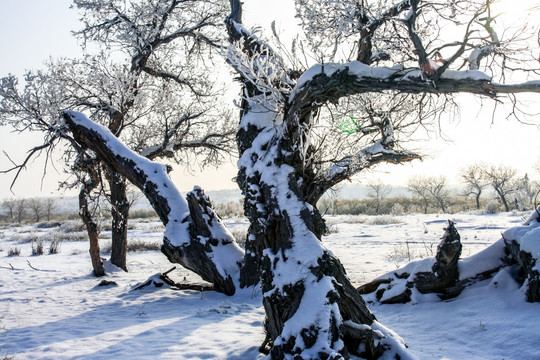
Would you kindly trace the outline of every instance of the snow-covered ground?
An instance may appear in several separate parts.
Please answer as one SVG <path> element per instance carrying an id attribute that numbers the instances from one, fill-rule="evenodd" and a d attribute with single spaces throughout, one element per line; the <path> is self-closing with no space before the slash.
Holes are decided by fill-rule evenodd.
<path id="1" fill-rule="evenodd" d="M 0 351 L 0 359 L 122 359 L 259 359 L 258 347 L 264 339 L 261 294 L 257 291 L 244 291 L 231 297 L 212 292 L 178 291 L 164 287 L 147 287 L 141 290 L 132 290 L 135 285 L 144 281 L 154 274 L 168 270 L 173 266 L 159 251 L 144 251 L 128 254 L 129 274 L 109 266 L 105 279 L 117 282 L 117 286 L 98 286 L 101 280 L 92 276 L 84 233 L 65 233 L 58 228 L 42 229 L 30 226 L 0 228 Z M 503 272 L 496 278 L 478 283 L 467 289 L 456 299 L 442 302 L 433 296 L 423 296 L 422 300 L 402 305 L 372 305 L 371 309 L 381 323 L 398 333 L 407 343 L 412 354 L 421 359 L 540 359 L 540 304 L 527 303 L 514 280 Z M 502 230 L 518 225 L 526 214 L 507 213 L 495 215 L 469 214 L 437 215 L 408 215 L 388 217 L 346 216 L 327 217 L 333 233 L 324 238 L 325 243 L 341 260 L 354 284 L 361 284 L 418 258 L 433 256 L 447 219 L 454 221 L 464 244 L 463 257 L 470 256 L 500 239 Z M 133 221 L 134 229 L 130 231 L 130 241 L 161 242 L 162 228 L 158 222 Z M 178 268 L 168 275 L 175 281 L 197 281 L 197 276 L 186 270 Z M 60 254 L 47 255 L 51 239 L 69 236 L 74 240 L 62 242 Z M 43 238 L 45 255 L 31 256 L 31 238 Z M 243 218 L 224 221 L 235 232 L 244 232 L 248 224 Z M 7 256 L 11 248 L 20 248 L 20 256 Z M 109 241 L 104 232 L 101 247 Z"/>

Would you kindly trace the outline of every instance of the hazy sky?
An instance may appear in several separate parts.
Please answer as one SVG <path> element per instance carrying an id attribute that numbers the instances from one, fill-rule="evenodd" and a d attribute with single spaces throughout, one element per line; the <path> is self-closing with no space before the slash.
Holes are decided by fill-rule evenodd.
<path id="1" fill-rule="evenodd" d="M 424 161 L 403 165 L 380 166 L 367 175 L 360 176 L 360 180 L 379 178 L 384 182 L 396 185 L 404 185 L 409 177 L 415 174 L 424 175 L 446 175 L 451 183 L 458 183 L 457 173 L 460 168 L 478 161 L 514 166 L 522 173 L 534 174 L 533 166 L 540 158 L 540 131 L 537 127 L 529 126 L 505 119 L 506 112 L 499 107 L 492 122 L 492 102 L 486 101 L 481 109 L 479 100 L 469 95 L 462 97 L 461 119 L 440 124 L 445 134 L 453 142 L 446 142 L 436 137 L 417 144 L 417 149 L 428 155 Z M 0 24 L 0 77 L 11 73 L 21 76 L 25 69 L 39 68 L 48 57 L 78 56 L 78 46 L 70 31 L 78 28 L 78 16 L 75 11 L 69 9 L 72 0 L 0 0 L 0 13 L 2 17 Z M 40 192 L 43 161 L 36 161 L 21 177 L 14 189 L 15 195 L 10 194 L 8 188 L 13 176 L 0 174 L 0 199 L 10 196 L 24 197 L 39 196 L 48 196 L 55 193 L 60 175 L 50 166 L 41 191 Z M 209 190 L 228 189 L 237 187 L 232 180 L 236 172 L 233 164 L 229 164 L 218 170 L 211 170 L 190 175 L 177 166 L 171 176 L 183 192 L 197 184 Z M 244 20 L 248 25 L 258 23 L 268 26 L 273 19 L 277 19 L 277 28 L 285 28 L 294 18 L 282 15 L 292 13 L 291 0 L 266 1 L 258 0 L 245 0 Z M 11 133 L 5 128 L 0 128 L 0 170 L 11 166 L 2 151 L 6 151 L 13 159 L 21 160 L 30 146 L 39 144 L 42 135 L 36 134 L 23 136 Z M 531 95 L 530 112 L 540 112 L 540 95 Z M 509 18 L 520 18 L 521 12 L 514 12 Z M 535 0 L 526 0 L 519 4 L 536 4 Z M 503 0 L 501 4 L 516 4 L 515 1 Z M 515 11 L 516 6 L 505 8 Z"/>

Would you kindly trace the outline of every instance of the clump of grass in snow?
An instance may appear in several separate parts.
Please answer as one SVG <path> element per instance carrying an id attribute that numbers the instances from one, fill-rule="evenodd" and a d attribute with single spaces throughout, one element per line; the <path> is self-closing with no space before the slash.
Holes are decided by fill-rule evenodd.
<path id="1" fill-rule="evenodd" d="M 377 216 L 373 217 L 369 217 L 365 223 L 369 225 L 381 225 L 398 224 L 403 222 L 399 219 L 391 216 Z"/>
<path id="2" fill-rule="evenodd" d="M 16 256 L 20 256 L 20 248 L 16 247 L 15 247 L 8 249 L 8 256 L 12 256 L 10 257 Z"/>
<path id="3" fill-rule="evenodd" d="M 14 241 L 20 244 L 33 243 L 39 240 L 39 237 L 34 233 L 29 233 L 31 234 L 19 235 L 14 235 L 12 239 Z"/>
<path id="4" fill-rule="evenodd" d="M 405 244 L 399 245 L 394 246 L 392 251 L 385 256 L 386 260 L 395 262 L 397 267 L 397 263 L 403 261 L 411 262 L 412 260 L 421 259 L 427 258 L 435 256 L 434 243 L 427 244 L 423 242 L 423 250 L 413 248 L 408 240 Z"/>
<path id="5" fill-rule="evenodd" d="M 131 252 L 154 251 L 160 251 L 161 247 L 161 243 L 159 241 L 149 242 L 145 242 L 138 239 L 134 239 L 136 240 L 128 241 L 127 248 L 127 252 Z M 101 253 L 107 254 L 111 253 L 112 249 L 112 243 L 108 243 L 101 247 Z"/>
<path id="6" fill-rule="evenodd" d="M 60 252 L 61 244 L 61 240 L 55 239 L 53 239 L 49 247 L 49 254 L 57 254 Z"/>
<path id="7" fill-rule="evenodd" d="M 327 234 L 334 234 L 339 232 L 338 225 L 336 224 L 332 224 L 328 226 L 327 227 Z"/>
<path id="8" fill-rule="evenodd" d="M 71 232 L 67 233 L 63 232 L 55 232 L 53 235 L 53 239 L 57 241 L 84 241 L 88 239 L 88 236 L 86 232 L 80 231 L 82 232 Z"/>
<path id="9" fill-rule="evenodd" d="M 40 238 L 39 240 L 33 241 L 32 242 L 32 255 L 34 256 L 38 256 L 43 255 L 44 251 L 43 246 L 43 242 Z"/>
<path id="10" fill-rule="evenodd" d="M 63 223 L 60 227 L 60 231 L 64 233 L 69 233 L 80 232 L 84 231 L 85 228 L 83 223 L 81 222 L 83 221 L 70 220 L 72 221 L 67 221 Z"/>

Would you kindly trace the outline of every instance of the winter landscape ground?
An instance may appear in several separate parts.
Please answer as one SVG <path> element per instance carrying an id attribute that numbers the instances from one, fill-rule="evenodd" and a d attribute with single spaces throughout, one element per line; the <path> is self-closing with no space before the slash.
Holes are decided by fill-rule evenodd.
<path id="1" fill-rule="evenodd" d="M 83 228 L 74 221 L 50 228 L 39 228 L 35 225 L 13 226 L 5 225 L 0 230 L 0 359 L 255 359 L 260 358 L 258 347 L 264 339 L 263 324 L 264 314 L 260 292 L 250 290 L 228 297 L 220 293 L 172 290 L 167 286 L 149 286 L 137 291 L 133 288 L 155 274 L 166 271 L 173 266 L 158 250 L 143 250 L 128 253 L 129 274 L 109 266 L 106 280 L 115 282 L 118 286 L 97 286 L 103 279 L 92 276 Z M 467 289 L 455 300 L 441 301 L 433 295 L 418 296 L 411 303 L 400 305 L 370 305 L 378 320 L 401 336 L 409 348 L 411 354 L 419 359 L 540 359 L 540 304 L 527 302 L 517 283 L 503 271 L 492 279 L 477 283 Z M 462 237 L 463 259 L 483 250 L 501 238 L 501 232 L 522 222 L 528 213 L 504 213 L 500 214 L 461 213 L 452 215 L 350 216 L 326 217 L 332 232 L 322 240 L 342 261 L 353 283 L 359 285 L 407 264 L 411 260 L 433 256 L 447 219 L 453 220 Z M 156 245 L 161 241 L 163 228 L 158 220 L 133 220 L 128 241 Z M 197 281 L 197 276 L 186 270 L 178 268 L 168 275 L 175 281 Z M 238 218 L 225 221 L 234 233 L 240 234 L 248 228 L 247 220 Z M 30 255 L 37 239 L 43 239 L 44 256 Z M 48 254 L 49 245 L 54 239 L 61 240 L 60 253 Z M 101 248 L 106 248 L 110 235 L 104 230 L 101 235 Z M 8 256 L 11 249 L 20 249 L 20 256 Z"/>

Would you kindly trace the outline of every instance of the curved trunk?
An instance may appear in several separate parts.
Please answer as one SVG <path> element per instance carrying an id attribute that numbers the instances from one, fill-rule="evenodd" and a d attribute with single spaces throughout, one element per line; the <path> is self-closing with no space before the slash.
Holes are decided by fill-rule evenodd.
<path id="1" fill-rule="evenodd" d="M 501 190 L 497 189 L 496 190 L 496 191 L 498 195 L 502 202 L 505 209 L 505 212 L 509 212 L 510 210 L 510 208 L 506 199 L 506 197 L 504 193 Z"/>
<path id="2" fill-rule="evenodd" d="M 94 220 L 92 212 L 89 207 L 88 199 L 92 191 L 97 185 L 96 176 L 95 172 L 90 169 L 88 172 L 90 179 L 84 182 L 79 193 L 79 215 L 86 227 L 89 238 L 89 252 L 93 268 L 94 276 L 105 276 L 105 271 L 104 266 L 100 254 L 100 249 L 98 235 L 98 225 Z"/>
<path id="3" fill-rule="evenodd" d="M 480 210 L 480 197 L 481 193 L 480 192 L 476 194 L 475 198 L 477 210 Z"/>
<path id="4" fill-rule="evenodd" d="M 92 150 L 98 158 L 127 179 L 143 192 L 158 215 L 166 228 L 163 241 L 162 251 L 170 261 L 178 263 L 200 275 L 202 279 L 213 284 L 215 290 L 230 295 L 234 294 L 239 283 L 240 270 L 244 253 L 236 243 L 231 233 L 226 229 L 212 209 L 208 199 L 198 187 L 193 193 L 197 201 L 197 207 L 190 204 L 183 198 L 167 175 L 167 167 L 149 160 L 129 150 L 107 129 L 93 122 L 79 112 L 63 112 L 63 117 L 74 138 L 81 146 Z"/>
<path id="5" fill-rule="evenodd" d="M 341 263 L 324 247 L 320 239 L 326 228 L 319 211 L 305 199 L 311 198 L 306 189 L 310 183 L 303 178 L 304 169 L 298 157 L 300 152 L 294 150 L 294 141 L 282 134 L 291 132 L 273 122 L 274 114 L 265 113 L 253 102 L 247 100 L 237 138 L 241 156 L 237 181 L 245 197 L 244 205 L 245 213 L 251 224 L 248 237 L 245 264 L 258 269 L 263 295 L 263 303 L 266 313 L 265 327 L 267 336 L 261 350 L 271 353 L 272 359 L 283 359 L 297 356 L 304 359 L 319 359 L 347 357 L 350 353 L 371 359 L 380 356 L 385 350 L 383 342 L 374 330 L 375 318 L 350 282 Z M 265 120 L 271 119 L 267 126 L 261 126 Z M 274 108 L 267 104 L 265 108 Z"/>

